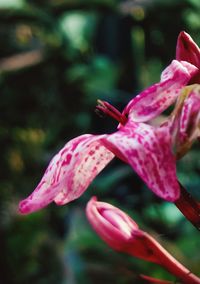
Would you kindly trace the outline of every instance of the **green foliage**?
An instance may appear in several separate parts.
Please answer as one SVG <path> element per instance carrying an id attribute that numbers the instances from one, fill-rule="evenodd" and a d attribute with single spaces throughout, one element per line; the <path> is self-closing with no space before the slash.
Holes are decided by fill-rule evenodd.
<path id="1" fill-rule="evenodd" d="M 159 267 L 114 252 L 103 243 L 89 227 L 84 214 L 86 203 L 92 195 L 97 195 L 102 200 L 115 204 L 127 212 L 144 228 L 166 242 L 165 247 L 195 273 L 199 273 L 200 256 L 198 251 L 199 239 L 196 231 L 179 214 L 172 204 L 163 202 L 146 189 L 141 181 L 128 166 L 118 161 L 113 162 L 92 184 L 87 192 L 78 200 L 67 206 L 59 207 L 53 204 L 40 212 L 27 216 L 19 216 L 17 209 L 18 201 L 30 193 L 38 182 L 51 157 L 71 138 L 82 133 L 99 133 L 112 132 L 116 126 L 110 119 L 98 117 L 94 112 L 96 99 L 105 99 L 122 109 L 128 101 L 142 89 L 158 80 L 162 69 L 174 58 L 176 39 L 180 30 L 190 31 L 196 41 L 200 43 L 199 28 L 199 1 L 135 1 L 93 0 L 81 1 L 53 0 L 49 1 L 35 0 L 25 1 L 9 0 L 0 2 L 0 87 L 1 92 L 0 115 L 0 147 L 1 151 L 0 170 L 1 217 L 0 226 L 2 239 L 1 248 L 1 267 L 0 284 L 22 284 L 27 283 L 48 284 L 111 283 L 122 284 L 138 282 L 137 275 L 142 273 L 156 277 L 171 279 L 169 275 Z M 200 199 L 199 186 L 200 163 L 198 159 L 199 150 L 197 146 L 178 164 L 178 173 L 181 181 Z"/>

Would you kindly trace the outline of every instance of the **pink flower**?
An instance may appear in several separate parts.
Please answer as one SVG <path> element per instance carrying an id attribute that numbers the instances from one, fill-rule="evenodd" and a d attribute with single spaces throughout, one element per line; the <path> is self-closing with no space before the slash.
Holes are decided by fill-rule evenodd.
<path id="1" fill-rule="evenodd" d="M 171 150 L 171 135 L 168 126 L 157 127 L 149 125 L 148 121 L 158 115 L 174 102 L 179 95 L 182 89 L 191 79 L 198 70 L 194 65 L 184 61 L 173 60 L 171 64 L 164 70 L 161 76 L 161 81 L 148 88 L 133 99 L 129 103 L 125 108 L 122 114 L 106 102 L 101 102 L 98 108 L 118 120 L 120 123 L 116 132 L 112 134 L 98 135 L 94 135 L 86 134 L 73 139 L 68 142 L 51 161 L 42 179 L 32 194 L 20 203 L 20 212 L 26 214 L 41 209 L 53 201 L 60 205 L 65 204 L 79 197 L 86 189 L 99 172 L 116 156 L 121 159 L 132 167 L 154 193 L 168 201 L 175 201 L 179 196 L 180 191 L 176 176 L 176 169 L 175 158 Z"/>

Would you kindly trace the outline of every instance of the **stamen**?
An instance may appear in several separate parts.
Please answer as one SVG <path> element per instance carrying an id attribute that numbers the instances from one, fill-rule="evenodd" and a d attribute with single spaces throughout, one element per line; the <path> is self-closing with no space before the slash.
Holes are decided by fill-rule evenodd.
<path id="1" fill-rule="evenodd" d="M 97 109 L 98 110 L 112 117 L 124 126 L 127 121 L 127 117 L 121 113 L 114 107 L 112 105 L 105 101 L 97 100 L 98 104 L 96 107 Z"/>

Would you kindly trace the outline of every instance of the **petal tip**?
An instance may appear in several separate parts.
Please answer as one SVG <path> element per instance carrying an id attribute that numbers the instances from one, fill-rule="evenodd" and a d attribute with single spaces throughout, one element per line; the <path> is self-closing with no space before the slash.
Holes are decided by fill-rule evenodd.
<path id="1" fill-rule="evenodd" d="M 96 196 L 92 196 L 90 200 L 90 201 L 95 202 L 97 201 L 97 197 Z"/>
<path id="2" fill-rule="evenodd" d="M 172 202 L 173 203 L 179 199 L 180 195 L 180 186 L 178 190 L 175 190 L 177 191 L 172 193 L 174 194 L 168 195 L 164 198 L 164 199 L 169 202 Z"/>
<path id="3" fill-rule="evenodd" d="M 183 30 L 183 31 L 180 32 L 178 36 L 179 38 L 183 37 L 184 38 L 189 38 L 190 36 L 187 32 Z"/>
<path id="4" fill-rule="evenodd" d="M 22 200 L 19 204 L 19 208 L 18 209 L 20 214 L 26 214 L 30 213 L 31 209 L 30 208 L 29 202 L 26 200 Z"/>
<path id="5" fill-rule="evenodd" d="M 33 212 L 38 211 L 40 209 L 41 209 L 46 206 L 45 202 L 44 204 L 35 202 L 31 202 L 33 201 L 29 198 L 22 200 L 19 204 L 18 211 L 19 209 L 19 213 L 24 215 L 29 214 Z"/>

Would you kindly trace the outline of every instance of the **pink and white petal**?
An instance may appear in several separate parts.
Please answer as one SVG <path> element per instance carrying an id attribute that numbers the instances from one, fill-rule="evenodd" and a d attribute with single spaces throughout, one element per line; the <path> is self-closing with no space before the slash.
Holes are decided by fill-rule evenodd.
<path id="1" fill-rule="evenodd" d="M 129 120 L 125 127 L 121 127 L 119 131 L 104 138 L 104 142 L 107 148 L 109 149 L 119 157 L 123 157 L 124 162 L 126 160 L 143 180 L 152 191 L 160 197 L 169 201 L 174 201 L 179 198 L 180 190 L 177 180 L 176 171 L 176 161 L 171 149 L 171 139 L 168 127 L 153 127 L 149 125 L 141 123 L 136 123 Z"/>
<path id="2" fill-rule="evenodd" d="M 186 61 L 194 65 L 199 68 L 200 68 L 200 50 L 196 43 L 193 40 L 189 34 L 183 31 L 179 34 L 176 48 L 176 59 L 180 61 Z"/>
<path id="3" fill-rule="evenodd" d="M 136 122 L 145 122 L 157 116 L 175 102 L 176 99 L 179 95 L 181 90 L 190 80 L 194 74 L 198 72 L 198 69 L 193 65 L 189 63 L 185 62 L 180 62 L 174 59 L 171 64 L 164 70 L 161 76 L 161 81 L 151 86 L 142 92 L 130 101 L 123 111 L 123 115 L 127 115 Z"/>
<path id="4" fill-rule="evenodd" d="M 177 75 L 182 76 L 182 73 L 187 72 L 189 77 L 191 78 L 192 77 L 197 73 L 198 73 L 198 68 L 194 65 L 186 61 L 181 61 L 173 60 L 171 64 L 166 68 L 165 68 L 161 74 L 161 77 L 160 82 L 162 82 L 166 81 L 170 79 L 174 76 L 174 73 L 180 71 Z M 178 62 L 179 64 L 176 63 Z M 181 70 L 182 67 L 182 72 Z"/>
<path id="5" fill-rule="evenodd" d="M 112 159 L 114 156 L 110 151 L 103 146 L 101 139 L 106 135 L 92 135 L 86 134 L 73 139 L 68 142 L 51 161 L 41 181 L 31 195 L 24 200 L 20 202 L 19 209 L 21 213 L 26 214 L 36 211 L 44 207 L 53 201 L 60 205 L 65 204 L 79 197 L 84 192 L 95 177 Z"/>
<path id="6" fill-rule="evenodd" d="M 67 203 L 73 200 L 78 198 L 87 188 L 93 180 L 103 169 L 114 157 L 114 154 L 105 147 L 102 142 L 102 139 L 108 135 L 91 135 L 91 137 L 79 144 L 77 148 L 75 149 L 69 169 L 69 171 L 65 177 L 64 183 L 65 187 L 54 200 L 58 205 L 62 205 Z"/>

